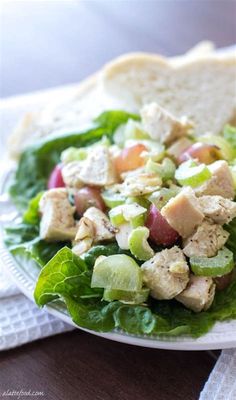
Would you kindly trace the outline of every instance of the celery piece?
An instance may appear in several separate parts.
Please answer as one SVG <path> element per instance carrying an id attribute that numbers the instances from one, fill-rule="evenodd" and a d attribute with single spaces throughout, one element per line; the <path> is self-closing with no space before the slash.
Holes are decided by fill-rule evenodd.
<path id="1" fill-rule="evenodd" d="M 195 256 L 190 258 L 190 265 L 192 270 L 195 275 L 200 276 L 208 276 L 215 277 L 222 276 L 231 272 L 234 267 L 234 263 L 233 254 L 230 250 L 224 247 L 220 250 L 219 250 L 216 256 L 210 258 L 206 257 Z"/>
<path id="2" fill-rule="evenodd" d="M 68 163 L 74 161 L 81 161 L 87 158 L 87 149 L 85 148 L 83 148 L 69 147 L 61 153 L 61 161 L 64 163 Z"/>
<path id="3" fill-rule="evenodd" d="M 207 166 L 205 164 L 201 164 L 197 165 L 193 160 L 188 160 L 180 165 L 176 171 L 175 173 L 175 177 L 178 182 L 183 186 L 187 186 L 196 187 L 202 184 L 207 180 L 211 178 L 211 173 Z"/>
<path id="4" fill-rule="evenodd" d="M 167 203 L 171 198 L 176 196 L 179 192 L 181 190 L 180 187 L 176 186 L 172 188 L 161 188 L 161 189 L 157 191 L 152 193 L 148 198 L 150 202 L 154 204 L 157 208 L 159 210 L 161 210 Z"/>
<path id="5" fill-rule="evenodd" d="M 112 208 L 124 204 L 127 198 L 119 193 L 116 193 L 108 190 L 101 192 L 101 195 L 107 207 Z"/>
<path id="6" fill-rule="evenodd" d="M 131 222 L 135 226 L 142 225 L 144 224 L 145 214 L 147 210 L 143 207 L 136 203 L 132 203 L 130 204 L 125 204 L 118 206 L 114 208 L 109 211 L 109 215 L 111 222 L 114 226 L 118 226 L 124 223 L 125 222 Z"/>
<path id="7" fill-rule="evenodd" d="M 134 256 L 136 258 L 139 260 L 144 261 L 148 260 L 154 256 L 154 252 L 152 248 L 150 246 L 147 240 L 149 236 L 149 229 L 145 227 L 137 227 L 136 229 L 132 230 L 131 234 L 129 236 L 129 247 L 131 252 Z"/>

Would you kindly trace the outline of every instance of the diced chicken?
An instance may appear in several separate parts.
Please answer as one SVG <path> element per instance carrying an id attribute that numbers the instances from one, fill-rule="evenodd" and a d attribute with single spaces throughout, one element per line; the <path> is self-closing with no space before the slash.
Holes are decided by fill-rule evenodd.
<path id="1" fill-rule="evenodd" d="M 68 199 L 68 194 L 66 189 L 62 188 L 58 188 L 56 189 L 52 189 L 44 193 L 40 201 L 39 209 L 42 214 L 42 218 L 40 224 L 40 237 L 47 241 L 54 241 L 73 240 L 76 234 L 76 224 L 74 218 L 75 207 L 72 207 Z"/>
<path id="2" fill-rule="evenodd" d="M 94 229 L 94 242 L 96 243 L 102 241 L 113 239 L 115 237 L 115 233 L 117 232 L 116 228 L 113 227 L 108 218 L 102 211 L 95 207 L 91 207 L 84 212 L 84 217 L 88 218 L 93 223 Z"/>
<path id="3" fill-rule="evenodd" d="M 82 168 L 83 162 L 84 161 L 73 161 L 63 165 L 62 170 L 62 174 L 63 180 L 66 186 L 71 187 L 77 188 L 81 188 L 85 184 L 81 181 L 80 177 L 80 173 Z"/>
<path id="4" fill-rule="evenodd" d="M 79 241 L 89 237 L 89 238 L 93 238 L 95 233 L 95 230 L 93 222 L 85 216 L 81 218 L 79 222 L 77 232 L 75 237 L 75 241 Z"/>
<path id="5" fill-rule="evenodd" d="M 185 238 L 191 235 L 196 227 L 202 223 L 204 216 L 198 203 L 198 200 L 195 195 L 193 190 L 187 186 L 186 188 L 182 189 L 180 193 L 176 196 L 170 199 L 166 205 L 162 208 L 161 213 L 162 215 L 167 221 L 172 228 L 178 232 L 181 237 Z"/>
<path id="6" fill-rule="evenodd" d="M 84 162 L 80 172 L 79 177 L 84 184 L 102 187 L 108 185 L 114 184 L 118 181 L 112 157 L 110 153 L 108 148 L 104 146 L 97 146 L 93 149 L 92 149 L 87 158 Z"/>
<path id="7" fill-rule="evenodd" d="M 228 239 L 229 233 L 222 228 L 222 226 L 215 224 L 209 220 L 205 220 L 196 230 L 190 237 L 185 240 L 183 244 L 184 246 L 183 251 L 186 256 L 190 257 L 195 256 L 199 256 L 212 257 L 217 254 L 218 250 L 222 248 Z"/>
<path id="8" fill-rule="evenodd" d="M 193 142 L 189 139 L 186 137 L 182 137 L 173 143 L 167 150 L 168 154 L 176 159 L 178 159 L 178 158 L 184 151 L 185 150 L 193 144 Z"/>
<path id="9" fill-rule="evenodd" d="M 207 166 L 212 173 L 212 177 L 202 185 L 196 188 L 195 192 L 198 196 L 207 195 L 217 195 L 221 196 L 225 198 L 234 199 L 235 195 L 233 180 L 231 172 L 227 162 L 224 160 L 219 160 Z"/>
<path id="10" fill-rule="evenodd" d="M 214 299 L 215 293 L 215 285 L 211 277 L 207 277 L 197 276 L 191 275 L 189 282 L 185 290 L 176 297 L 176 299 L 187 307 L 195 312 L 198 312 L 209 309 Z"/>
<path id="11" fill-rule="evenodd" d="M 82 217 L 79 222 L 78 227 L 78 228 L 73 245 L 72 251 L 76 254 L 78 255 L 82 255 L 82 254 L 90 249 L 93 243 L 95 232 L 95 228 L 93 222 L 89 219 L 85 217 Z"/>
<path id="12" fill-rule="evenodd" d="M 86 252 L 91 248 L 93 243 L 93 239 L 88 237 L 84 239 L 79 241 L 79 242 L 74 244 L 72 248 L 72 250 L 76 255 L 80 256 Z"/>
<path id="13" fill-rule="evenodd" d="M 156 103 L 151 103 L 144 106 L 141 111 L 141 116 L 144 130 L 148 133 L 152 139 L 160 141 L 162 143 L 167 144 L 173 141 L 182 136 L 186 135 L 188 131 L 191 126 L 189 122 L 184 118 L 180 120 L 176 118 L 169 112 L 165 109 L 161 107 Z"/>
<path id="14" fill-rule="evenodd" d="M 136 172 L 138 173 L 133 173 L 127 174 L 125 179 L 122 185 L 122 193 L 126 196 L 142 196 L 142 195 L 151 193 L 160 188 L 162 181 L 160 177 L 156 174 L 147 173 L 143 172 Z"/>
<path id="15" fill-rule="evenodd" d="M 189 280 L 189 268 L 184 255 L 181 249 L 175 246 L 170 249 L 166 249 L 156 254 L 154 257 L 142 264 L 141 268 L 143 272 L 143 279 L 147 287 L 150 288 L 150 293 L 152 297 L 158 299 L 162 300 L 167 299 L 172 299 L 184 290 Z"/>
<path id="16" fill-rule="evenodd" d="M 203 196 L 199 198 L 199 203 L 203 212 L 205 216 L 211 218 L 215 223 L 223 225 L 224 224 L 228 223 L 233 219 L 236 217 L 236 203 L 232 201 L 221 196 Z"/>

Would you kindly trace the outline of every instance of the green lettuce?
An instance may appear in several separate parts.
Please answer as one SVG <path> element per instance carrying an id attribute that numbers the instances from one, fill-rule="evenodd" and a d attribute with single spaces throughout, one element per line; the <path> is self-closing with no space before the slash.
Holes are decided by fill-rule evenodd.
<path id="1" fill-rule="evenodd" d="M 150 298 L 147 305 L 126 305 L 116 301 L 109 303 L 102 300 L 102 290 L 90 287 L 91 275 L 92 274 L 91 265 L 87 265 L 86 261 L 75 255 L 70 249 L 65 247 L 58 252 L 45 266 L 42 270 L 37 282 L 35 290 L 35 298 L 36 302 L 40 307 L 59 297 L 63 300 L 72 319 L 79 326 L 97 331 L 110 331 L 115 328 L 119 328 L 129 333 L 136 334 L 161 335 L 173 335 L 188 334 L 194 337 L 200 336 L 204 334 L 213 326 L 216 321 L 236 317 L 236 280 L 228 288 L 221 292 L 217 292 L 211 309 L 197 314 L 186 308 L 175 300 L 169 301 L 158 301 Z M 102 246 L 96 246 L 99 251 L 97 254 L 101 254 Z M 91 263 L 91 259 L 87 258 L 87 262 Z M 111 247 L 108 251 L 112 251 Z"/>
<path id="2" fill-rule="evenodd" d="M 48 177 L 54 167 L 60 160 L 60 156 L 62 151 L 71 146 L 78 147 L 83 147 L 91 144 L 99 140 L 104 136 L 112 137 L 115 130 L 120 125 L 128 121 L 128 119 L 139 119 L 137 115 L 117 110 L 119 111 L 109 111 L 102 113 L 99 117 L 95 119 L 91 128 L 85 131 L 77 133 L 58 134 L 50 135 L 50 137 L 42 139 L 25 150 L 22 154 L 13 181 L 9 190 L 10 195 L 17 207 L 21 210 L 25 210 L 30 200 L 40 192 L 46 189 Z"/>
<path id="3" fill-rule="evenodd" d="M 39 202 L 43 192 L 40 192 L 30 201 L 28 207 L 23 216 L 20 222 L 11 224 L 11 226 L 5 227 L 4 241 L 9 250 L 20 264 L 27 262 L 31 259 L 38 263 L 40 266 L 44 266 L 57 252 L 61 248 L 68 244 L 64 242 L 59 242 L 49 243 L 39 238 L 39 224 L 40 220 L 39 211 Z"/>

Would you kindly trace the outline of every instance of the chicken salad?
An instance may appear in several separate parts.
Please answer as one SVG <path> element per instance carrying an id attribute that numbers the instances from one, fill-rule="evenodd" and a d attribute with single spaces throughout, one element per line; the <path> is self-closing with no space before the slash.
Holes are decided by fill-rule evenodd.
<path id="1" fill-rule="evenodd" d="M 199 138 L 194 135 L 194 125 L 184 117 L 179 119 L 155 103 L 144 105 L 138 116 L 122 111 L 108 111 L 100 115 L 87 131 L 56 136 L 40 141 L 23 152 L 10 191 L 13 200 L 22 212 L 22 220 L 15 226 L 6 228 L 5 243 L 16 259 L 32 258 L 42 268 L 35 286 L 35 300 L 39 307 L 61 298 L 75 323 L 80 326 L 98 331 L 108 331 L 118 327 L 130 333 L 177 335 L 185 333 L 198 336 L 208 331 L 217 320 L 232 318 L 236 315 L 236 285 L 234 277 L 236 250 L 235 240 L 236 230 L 236 202 L 234 202 L 236 186 L 236 129 L 228 125 L 219 137 L 204 132 Z"/>

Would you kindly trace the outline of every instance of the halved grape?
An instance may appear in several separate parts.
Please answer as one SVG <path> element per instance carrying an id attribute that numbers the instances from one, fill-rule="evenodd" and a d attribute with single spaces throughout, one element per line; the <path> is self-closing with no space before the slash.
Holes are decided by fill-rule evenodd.
<path id="1" fill-rule="evenodd" d="M 107 257 L 96 265 L 95 265 L 92 276 L 91 287 L 96 287 L 101 288 L 118 290 L 135 291 L 139 291 L 142 287 L 142 272 L 140 268 L 136 262 L 130 257 L 122 254 L 123 255 L 113 255 Z"/>

